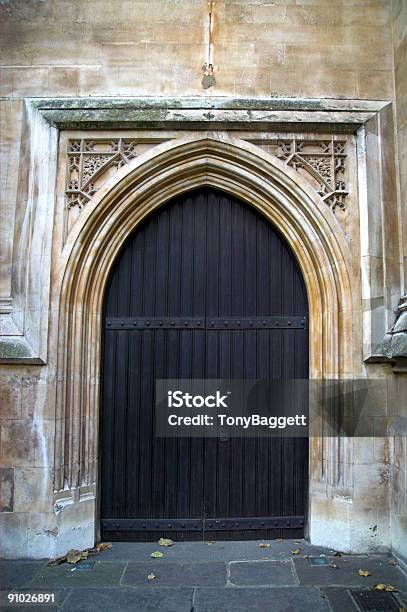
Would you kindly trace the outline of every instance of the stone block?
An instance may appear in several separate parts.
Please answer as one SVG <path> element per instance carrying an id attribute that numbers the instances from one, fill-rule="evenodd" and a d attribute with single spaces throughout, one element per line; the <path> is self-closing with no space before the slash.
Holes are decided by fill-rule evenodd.
<path id="1" fill-rule="evenodd" d="M 50 67 L 48 75 L 48 90 L 50 96 L 77 96 L 79 89 L 79 68 L 75 67 L 71 67 Z"/>
<path id="2" fill-rule="evenodd" d="M 14 468 L 0 468 L 0 512 L 13 512 L 14 508 Z"/>
<path id="3" fill-rule="evenodd" d="M 26 67 L 14 67 L 12 76 L 13 80 L 13 86 L 12 95 L 16 97 L 44 96 L 48 94 L 48 67 L 34 67 L 28 66 Z M 11 61 L 20 62 L 17 58 Z M 52 52 L 50 50 L 50 56 L 52 56 Z M 29 51 L 26 52 L 29 56 Z"/>
<path id="4" fill-rule="evenodd" d="M 375 70 L 379 69 L 384 70 L 391 70 L 393 60 L 391 50 L 389 44 L 386 53 L 386 47 L 383 48 L 383 44 L 364 45 L 352 44 L 341 44 L 337 42 L 335 45 L 295 44 L 287 44 L 285 57 L 287 65 L 316 66 L 323 66 L 327 69 L 335 67 L 340 70 Z"/>
<path id="5" fill-rule="evenodd" d="M 45 419 L 54 419 L 56 407 L 56 381 L 53 377 L 44 372 L 39 375 L 34 374 L 23 376 L 21 388 L 22 390 L 22 414 L 23 418 L 38 420 Z"/>
<path id="6" fill-rule="evenodd" d="M 34 426 L 31 420 L 9 420 L 1 422 L 1 433 L 2 459 L 4 465 L 12 467 L 29 467 L 33 465 L 34 459 Z"/>
<path id="7" fill-rule="evenodd" d="M 362 99 L 391 99 L 393 94 L 393 76 L 391 70 L 368 70 L 357 72 L 357 88 L 358 96 Z"/>
<path id="8" fill-rule="evenodd" d="M 2 557 L 11 559 L 14 558 L 25 558 L 28 556 L 27 549 L 27 534 L 30 515 L 26 513 L 5 512 L 0 514 L 0 531 L 1 551 Z"/>
<path id="9" fill-rule="evenodd" d="M 0 413 L 0 420 L 6 420 L 11 419 L 16 420 L 21 418 L 22 408 L 22 401 L 21 378 L 17 375 L 7 375 L 5 372 L 0 374 L 0 404 L 1 408 Z"/>
<path id="10" fill-rule="evenodd" d="M 46 513 L 52 511 L 53 484 L 52 474 L 52 470 L 43 468 L 17 468 L 15 471 L 15 492 L 14 511 L 22 513 L 26 512 L 39 513 Z"/>

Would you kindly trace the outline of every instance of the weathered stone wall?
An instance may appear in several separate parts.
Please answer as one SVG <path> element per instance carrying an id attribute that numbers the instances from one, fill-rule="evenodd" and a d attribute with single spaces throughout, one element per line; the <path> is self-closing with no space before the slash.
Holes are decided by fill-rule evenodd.
<path id="1" fill-rule="evenodd" d="M 403 292 L 407 295 L 407 152 L 407 17 L 407 3 L 403 0 L 393 0 L 393 28 L 394 62 L 395 102 L 398 152 L 400 215 L 402 223 L 400 228 L 402 235 L 402 257 L 404 268 L 404 285 Z M 407 438 L 398 437 L 394 439 L 392 466 L 391 526 L 393 548 L 401 555 L 406 556 L 406 552 L 402 549 L 402 542 L 407 540 Z M 403 401 L 407 406 L 407 395 Z"/>
<path id="2" fill-rule="evenodd" d="M 23 102 L 25 98 L 92 96 L 236 96 L 389 100 L 396 103 L 396 120 L 400 169 L 400 194 L 407 193 L 406 74 L 405 1 L 397 0 L 361 0 L 220 0 L 213 3 L 211 34 L 207 0 L 154 0 L 148 3 L 136 0 L 4 0 L 0 6 L 2 27 L 1 126 L 2 149 L 0 249 L 0 313 L 4 314 L 2 333 L 15 335 L 20 303 L 11 297 L 17 293 L 15 283 L 25 283 L 20 262 L 26 236 L 39 243 L 39 251 L 47 252 L 53 224 L 45 211 L 38 216 L 47 222 L 42 244 L 35 232 L 39 224 L 29 205 L 36 201 L 38 186 L 28 184 L 28 164 L 35 165 L 31 149 L 33 138 Z M 64 521 L 60 518 L 72 511 L 70 506 L 56 514 L 53 507 L 54 438 L 56 411 L 56 344 L 58 317 L 54 314 L 50 319 L 49 365 L 2 365 L 0 381 L 2 466 L 0 538 L 6 555 L 47 556 L 63 553 L 82 538 L 85 543 L 93 528 L 94 499 L 83 494 L 80 510 Z M 366 496 L 373 481 L 378 486 L 377 507 L 367 513 L 361 497 L 359 521 L 363 522 L 363 512 L 372 526 L 379 521 L 378 547 L 390 546 L 391 538 L 388 532 L 388 482 L 380 483 L 380 476 L 392 460 L 393 489 L 391 530 L 395 551 L 403 553 L 398 544 L 407 530 L 405 515 L 405 444 L 396 439 L 393 449 L 379 442 L 360 442 L 359 459 L 360 482 L 368 464 L 372 480 L 366 485 Z M 213 62 L 215 84 L 208 88 L 203 87 L 204 63 Z M 342 500 L 343 516 L 338 515 L 338 530 L 348 521 L 351 506 L 344 493 Z M 392 376 L 389 366 L 370 366 L 373 376 Z M 366 540 L 355 533 L 345 537 L 366 548 Z M 400 211 L 407 229 L 405 196 L 400 198 Z M 355 372 L 363 371 L 359 344 Z M 329 508 L 322 499 L 320 514 L 327 516 Z M 42 313 L 35 312 L 30 328 L 34 328 Z M 374 124 L 371 137 L 381 140 Z M 61 194 L 56 206 L 66 205 Z M 396 231 L 401 238 L 400 225 L 395 222 Z M 14 306 L 13 318 L 6 316 Z"/>
<path id="3" fill-rule="evenodd" d="M 201 0 L 154 0 L 150 2 L 127 0 L 108 2 L 104 0 L 9 0 L 2 3 L 3 34 L 2 38 L 4 71 L 3 94 L 15 98 L 29 96 L 176 95 L 204 95 L 202 65 L 207 62 L 208 28 L 208 2 Z M 253 0 L 218 0 L 213 3 L 212 60 L 216 84 L 211 90 L 212 95 L 323 97 L 386 99 L 393 95 L 393 55 L 391 21 L 391 0 Z"/>

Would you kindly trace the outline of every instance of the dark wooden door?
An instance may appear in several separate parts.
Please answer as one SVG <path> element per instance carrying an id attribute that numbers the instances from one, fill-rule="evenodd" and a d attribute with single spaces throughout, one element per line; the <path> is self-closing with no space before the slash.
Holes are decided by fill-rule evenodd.
<path id="1" fill-rule="evenodd" d="M 101 441 L 101 526 L 103 538 L 114 540 L 154 540 L 164 535 L 178 539 L 253 539 L 263 537 L 299 537 L 303 535 L 308 476 L 308 440 L 304 438 L 157 438 L 154 429 L 154 391 L 156 378 L 232 378 L 269 379 L 308 378 L 308 310 L 305 286 L 296 261 L 286 242 L 270 223 L 253 209 L 237 199 L 217 190 L 205 188 L 191 192 L 173 201 L 148 218 L 127 243 L 118 257 L 106 289 L 103 318 Z M 280 317 L 283 326 L 262 328 L 259 322 L 265 318 Z M 298 318 L 305 323 L 294 328 L 284 324 L 284 317 Z M 240 325 L 231 329 L 223 324 L 229 318 L 239 318 Z M 265 518 L 264 527 L 252 519 Z"/>

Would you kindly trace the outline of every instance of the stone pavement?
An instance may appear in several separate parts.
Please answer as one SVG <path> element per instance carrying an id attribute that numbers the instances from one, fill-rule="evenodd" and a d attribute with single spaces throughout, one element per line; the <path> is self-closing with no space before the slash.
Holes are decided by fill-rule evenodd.
<path id="1" fill-rule="evenodd" d="M 311 546 L 304 541 L 292 540 L 279 541 L 271 540 L 268 547 L 260 547 L 258 541 L 218 542 L 211 544 L 204 542 L 177 543 L 169 548 L 160 547 L 155 543 L 114 543 L 112 548 L 76 565 L 47 566 L 47 561 L 1 561 L 1 589 L 6 592 L 57 593 L 59 603 L 55 606 L 33 605 L 2 605 L 3 611 L 20 609 L 107 612 L 121 611 L 210 612 L 269 611 L 273 612 L 310 611 L 314 612 L 397 611 L 407 606 L 407 577 L 403 570 L 385 555 L 349 555 L 335 556 L 332 550 Z M 379 583 L 391 584 L 398 592 L 379 592 L 372 588 Z M 162 558 L 152 559 L 149 554 L 157 549 L 164 553 Z M 365 577 L 359 575 L 359 569 L 368 571 L 370 575 Z M 311 565 L 312 558 L 327 564 Z M 148 581 L 148 574 L 154 574 L 155 578 Z M 300 548 L 298 555 L 291 553 Z"/>

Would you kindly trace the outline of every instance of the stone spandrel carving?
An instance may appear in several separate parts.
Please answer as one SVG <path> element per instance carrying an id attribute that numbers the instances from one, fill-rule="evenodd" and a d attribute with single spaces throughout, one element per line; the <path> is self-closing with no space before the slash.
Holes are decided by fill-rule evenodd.
<path id="1" fill-rule="evenodd" d="M 318 181 L 319 185 L 317 192 L 334 213 L 337 208 L 346 210 L 348 192 L 345 175 L 346 165 L 346 140 L 334 140 L 334 138 L 317 140 L 307 140 L 295 138 L 289 139 L 278 139 L 275 143 L 275 153 L 278 158 L 284 160 L 286 164 L 292 167 L 297 171 L 301 169 L 310 174 Z"/>
<path id="2" fill-rule="evenodd" d="M 137 156 L 137 142 L 131 139 L 118 138 L 116 139 L 80 139 L 68 141 L 68 173 L 66 191 L 68 209 L 75 206 L 80 209 L 89 201 L 103 181 L 101 179 L 107 172 L 108 176 Z"/>

